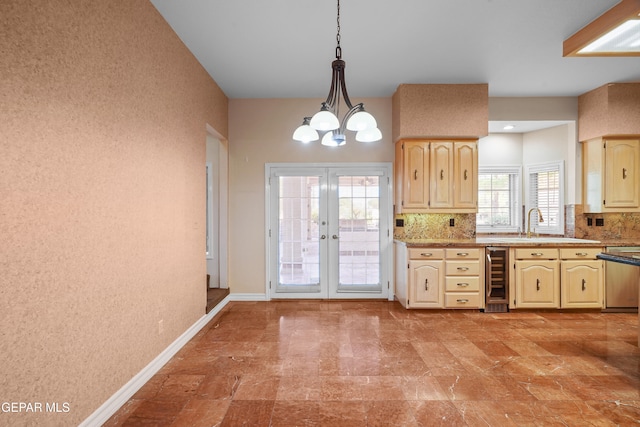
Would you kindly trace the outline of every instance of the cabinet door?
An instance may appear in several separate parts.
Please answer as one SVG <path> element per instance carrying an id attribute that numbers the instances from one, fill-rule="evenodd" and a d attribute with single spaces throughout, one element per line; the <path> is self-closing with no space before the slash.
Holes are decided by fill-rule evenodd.
<path id="1" fill-rule="evenodd" d="M 410 261 L 410 267 L 411 281 L 410 285 L 411 289 L 411 296 L 409 304 L 411 307 L 438 308 L 442 308 L 444 273 L 444 261 Z"/>
<path id="2" fill-rule="evenodd" d="M 455 156 L 454 161 L 454 207 L 476 209 L 477 207 L 477 175 L 478 177 L 477 144 L 474 142 L 454 142 L 454 152 Z"/>
<path id="3" fill-rule="evenodd" d="M 430 204 L 430 208 L 442 208 L 453 207 L 453 181 L 452 183 L 454 161 L 453 146 L 453 142 L 433 142 L 431 145 L 431 161 Z"/>
<path id="4" fill-rule="evenodd" d="M 639 188 L 640 184 L 640 177 L 638 173 L 640 166 L 640 146 L 638 140 L 607 140 L 605 148 L 605 191 L 604 200 L 606 208 L 636 208 L 640 206 L 639 202 L 640 194 Z"/>
<path id="5" fill-rule="evenodd" d="M 561 306 L 568 308 L 601 308 L 603 305 L 603 281 L 604 281 L 602 261 L 595 260 L 589 261 L 577 261 L 562 261 L 561 266 Z"/>
<path id="6" fill-rule="evenodd" d="M 403 184 L 404 182 L 402 208 L 420 208 L 424 209 L 428 208 L 429 194 L 429 143 L 424 141 L 405 141 L 403 148 L 403 164 L 404 168 L 403 175 Z"/>
<path id="7" fill-rule="evenodd" d="M 559 276 L 558 261 L 516 261 L 516 308 L 555 308 L 559 307 Z"/>

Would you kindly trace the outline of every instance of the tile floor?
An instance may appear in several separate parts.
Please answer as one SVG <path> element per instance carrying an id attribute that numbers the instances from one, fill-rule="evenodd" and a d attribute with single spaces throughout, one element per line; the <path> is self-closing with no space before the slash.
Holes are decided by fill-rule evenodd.
<path id="1" fill-rule="evenodd" d="M 159 426 L 542 426 L 595 426 L 638 425 L 640 421 L 640 351 L 637 344 L 638 314 L 530 312 L 488 313 L 465 311 L 407 311 L 395 302 L 274 301 L 270 302 L 232 302 L 111 418 L 106 426 L 154 425 Z"/>

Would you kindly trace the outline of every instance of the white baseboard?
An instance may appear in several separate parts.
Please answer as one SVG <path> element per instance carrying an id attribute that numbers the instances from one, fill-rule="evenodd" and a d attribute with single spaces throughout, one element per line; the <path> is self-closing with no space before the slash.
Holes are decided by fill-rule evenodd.
<path id="1" fill-rule="evenodd" d="M 228 295 L 232 301 L 267 301 L 267 295 L 263 293 L 232 293 Z"/>
<path id="2" fill-rule="evenodd" d="M 81 427 L 89 427 L 103 424 L 114 414 L 147 382 L 191 339 L 214 317 L 232 300 L 228 294 L 221 302 L 214 307 L 211 311 L 196 322 L 128 382 L 79 425 Z"/>

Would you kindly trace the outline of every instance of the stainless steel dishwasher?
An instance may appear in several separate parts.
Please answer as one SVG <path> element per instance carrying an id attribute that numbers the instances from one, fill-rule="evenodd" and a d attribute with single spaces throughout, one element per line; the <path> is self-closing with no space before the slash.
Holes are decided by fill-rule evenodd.
<path id="1" fill-rule="evenodd" d="M 606 309 L 603 311 L 616 312 L 638 312 L 638 302 L 640 275 L 640 268 L 633 266 L 619 263 L 605 262 L 606 277 L 605 281 L 606 291 L 606 299 L 605 297 Z M 606 251 L 611 253 L 620 252 L 631 252 L 640 254 L 640 247 L 607 247 Z"/>

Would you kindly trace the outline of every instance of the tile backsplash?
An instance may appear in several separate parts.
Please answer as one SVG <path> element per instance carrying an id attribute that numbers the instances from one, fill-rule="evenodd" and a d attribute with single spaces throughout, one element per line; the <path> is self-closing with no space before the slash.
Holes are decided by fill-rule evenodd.
<path id="1" fill-rule="evenodd" d="M 588 239 L 601 240 L 615 240 L 619 239 L 630 240 L 637 239 L 640 246 L 640 213 L 617 213 L 583 214 L 582 205 L 575 205 L 575 237 Z"/>
<path id="2" fill-rule="evenodd" d="M 394 238 L 399 239 L 463 239 L 474 238 L 476 234 L 476 214 L 434 214 L 436 213 L 422 214 L 397 214 L 395 217 L 397 225 L 399 219 L 405 224 L 401 227 L 394 227 Z"/>
<path id="3" fill-rule="evenodd" d="M 637 240 L 640 246 L 640 213 L 619 213 L 585 214 L 582 209 L 582 205 L 566 205 L 565 210 L 565 237 L 572 237 L 605 241 L 618 240 Z M 396 214 L 396 226 L 400 221 L 404 225 L 400 227 L 394 227 L 394 238 L 399 239 L 467 239 L 476 237 L 476 214 L 468 214 L 426 213 L 424 214 Z"/>

